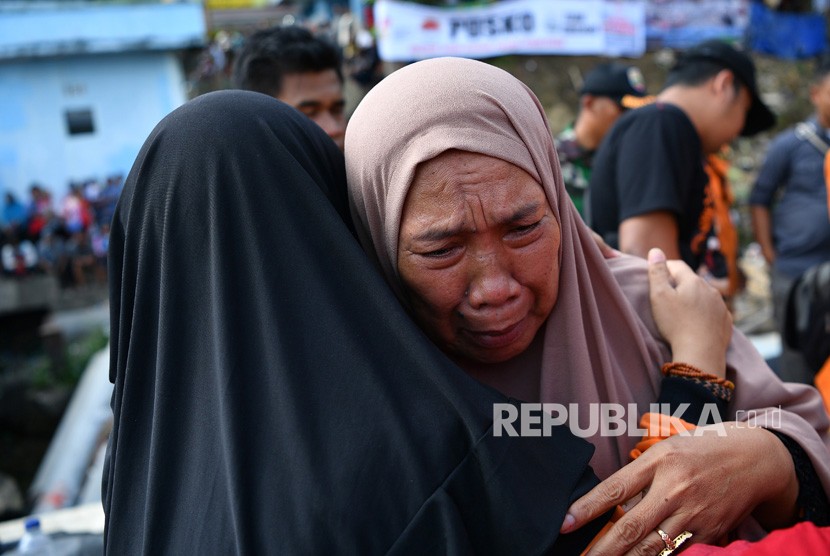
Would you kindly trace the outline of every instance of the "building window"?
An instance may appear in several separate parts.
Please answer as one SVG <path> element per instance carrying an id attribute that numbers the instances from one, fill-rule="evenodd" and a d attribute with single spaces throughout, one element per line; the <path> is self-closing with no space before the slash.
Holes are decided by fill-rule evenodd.
<path id="1" fill-rule="evenodd" d="M 75 110 L 68 110 L 65 112 L 67 128 L 69 135 L 75 135 L 91 133 L 95 131 L 91 109 L 77 109 Z"/>

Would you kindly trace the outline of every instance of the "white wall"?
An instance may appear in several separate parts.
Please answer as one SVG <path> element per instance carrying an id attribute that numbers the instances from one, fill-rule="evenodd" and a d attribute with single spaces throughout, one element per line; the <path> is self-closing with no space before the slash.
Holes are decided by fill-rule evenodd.
<path id="1" fill-rule="evenodd" d="M 69 181 L 104 177 L 116 173 L 127 174 L 144 140 L 159 120 L 186 100 L 185 76 L 175 54 L 167 52 L 90 55 L 47 59 L 35 59 L 0 63 L 0 193 L 10 189 L 23 200 L 28 199 L 28 188 L 35 181 L 51 190 L 56 201 L 64 195 Z M 95 130 L 91 134 L 70 135 L 67 129 L 65 110 L 91 108 Z"/>

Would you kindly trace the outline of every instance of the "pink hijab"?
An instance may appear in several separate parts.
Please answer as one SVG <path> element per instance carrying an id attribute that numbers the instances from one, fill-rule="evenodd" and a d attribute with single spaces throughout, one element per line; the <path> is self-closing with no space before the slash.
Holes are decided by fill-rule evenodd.
<path id="1" fill-rule="evenodd" d="M 605 261 L 566 193 L 545 112 L 532 90 L 506 72 L 476 60 L 441 58 L 416 63 L 392 73 L 364 98 L 349 122 L 345 142 L 349 192 L 358 232 L 365 249 L 374 257 L 393 288 L 400 294 L 401 286 L 396 265 L 399 228 L 403 205 L 418 164 L 452 148 L 498 157 L 523 169 L 540 182 L 561 228 L 559 296 L 545 326 L 527 352 L 476 377 L 508 395 L 527 401 L 559 403 L 578 411 L 580 427 L 588 427 L 589 403 L 635 404 L 640 415 L 658 398 L 661 364 L 671 359 L 669 349 L 658 333 L 651 316 L 645 260 L 628 256 Z M 736 390 L 727 419 L 735 419 L 737 410 L 758 409 L 750 418 L 761 427 L 765 422 L 798 441 L 811 457 L 826 490 L 830 491 L 830 459 L 827 416 L 817 391 L 807 386 L 781 383 L 744 335 L 735 330 L 727 357 Z M 602 436 L 598 433 L 588 438 L 597 448 L 591 463 L 598 476 L 603 479 L 629 462 L 629 452 L 638 439 L 633 436 Z M 780 425 L 770 409 L 782 406 Z"/>

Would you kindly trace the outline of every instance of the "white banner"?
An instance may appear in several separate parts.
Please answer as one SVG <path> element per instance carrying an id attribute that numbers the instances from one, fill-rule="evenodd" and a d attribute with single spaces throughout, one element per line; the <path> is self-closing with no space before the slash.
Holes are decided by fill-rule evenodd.
<path id="1" fill-rule="evenodd" d="M 750 0 L 648 0 L 646 10 L 648 24 L 646 30 L 648 47 L 686 48 L 701 41 L 714 38 L 739 40 L 744 36 L 750 20 Z"/>
<path id="2" fill-rule="evenodd" d="M 639 56 L 645 51 L 645 1 L 577 0 L 512 0 L 489 5 L 461 8 L 443 8 L 389 0 L 377 0 L 374 7 L 380 57 L 388 61 L 411 61 L 441 56 L 454 56 L 481 58 L 510 54 L 624 55 Z"/>

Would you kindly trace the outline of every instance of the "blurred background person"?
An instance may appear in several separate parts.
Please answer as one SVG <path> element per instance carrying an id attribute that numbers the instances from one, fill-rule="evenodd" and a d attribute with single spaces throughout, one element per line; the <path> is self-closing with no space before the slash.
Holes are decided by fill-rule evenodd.
<path id="1" fill-rule="evenodd" d="M 3 223 L 3 231 L 7 233 L 12 233 L 19 234 L 25 229 L 28 218 L 28 212 L 26 206 L 16 198 L 12 192 L 7 192 L 5 196 L 5 203 L 3 209 L 2 219 Z"/>
<path id="2" fill-rule="evenodd" d="M 337 47 L 327 40 L 316 36 L 304 28 L 292 26 L 271 28 L 256 32 L 247 39 L 234 65 L 233 82 L 237 88 L 260 92 L 276 98 L 294 107 L 307 116 L 326 132 L 342 151 L 346 124 L 341 56 Z"/>
<path id="3" fill-rule="evenodd" d="M 739 136 L 750 136 L 774 126 L 775 116 L 759 97 L 753 61 L 748 54 L 720 40 L 711 40 L 696 45 L 683 53 L 669 73 L 665 87 L 653 103 L 619 119 L 598 151 L 589 187 L 588 221 L 610 246 L 644 258 L 651 247 L 661 248 L 670 259 L 682 259 L 695 270 L 705 263 L 705 241 L 696 241 L 709 235 L 714 218 L 703 218 L 713 209 L 707 198 L 712 196 L 705 164 L 707 155 L 716 153 Z"/>
<path id="4" fill-rule="evenodd" d="M 789 291 L 794 281 L 810 268 L 830 259 L 830 222 L 827 211 L 827 193 L 824 176 L 824 158 L 830 144 L 830 59 L 818 62 L 810 88 L 810 99 L 816 112 L 806 120 L 776 136 L 769 148 L 750 197 L 751 211 L 754 235 L 771 270 L 774 320 L 783 334 L 784 313 Z M 799 352 L 782 343 L 782 352 L 778 371 L 783 380 L 812 383 L 813 373 Z"/>
<path id="5" fill-rule="evenodd" d="M 589 184 L 594 155 L 600 143 L 610 128 L 626 110 L 640 106 L 647 102 L 645 81 L 641 71 L 636 67 L 614 62 L 599 64 L 587 74 L 580 89 L 579 109 L 576 120 L 555 137 L 554 141 L 560 163 L 565 186 L 579 213 L 584 216 L 583 205 L 583 198 Z"/>

